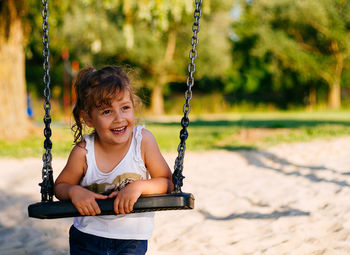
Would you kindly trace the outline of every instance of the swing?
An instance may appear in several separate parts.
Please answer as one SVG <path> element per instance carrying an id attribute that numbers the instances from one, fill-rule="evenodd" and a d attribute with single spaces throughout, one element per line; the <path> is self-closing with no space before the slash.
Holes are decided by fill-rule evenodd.
<path id="1" fill-rule="evenodd" d="M 177 149 L 178 155 L 175 161 L 174 171 L 172 175 L 172 179 L 174 184 L 174 192 L 170 194 L 161 194 L 142 196 L 137 200 L 131 213 L 155 211 L 193 209 L 194 207 L 194 196 L 190 193 L 185 193 L 181 191 L 184 176 L 182 176 L 184 155 L 186 147 L 186 142 L 188 135 L 187 127 L 189 126 L 190 101 L 192 97 L 192 87 L 194 84 L 195 60 L 197 56 L 196 47 L 198 43 L 198 33 L 200 29 L 199 20 L 201 16 L 201 10 L 202 0 L 195 0 L 196 7 L 194 13 L 195 20 L 192 26 L 193 35 L 191 39 L 192 48 L 189 52 L 189 57 L 191 61 L 188 65 L 187 90 L 185 93 L 185 103 L 183 107 L 184 116 L 181 121 L 180 142 Z M 43 6 L 42 17 L 43 15 L 43 51 L 44 61 L 43 65 L 44 73 L 44 94 L 45 98 L 44 107 L 45 112 L 43 121 L 45 125 L 44 132 L 45 139 L 44 144 L 45 151 L 43 155 L 42 181 L 39 185 L 41 186 L 41 202 L 36 203 L 28 206 L 28 213 L 29 217 L 44 219 L 50 219 L 70 217 L 81 216 L 71 201 L 67 200 L 63 201 L 53 201 L 54 189 L 51 148 L 52 150 L 52 142 L 50 139 L 52 133 L 50 126 L 51 120 L 50 111 L 51 107 L 50 98 L 50 83 L 49 46 L 49 37 L 48 32 L 49 28 L 48 21 L 48 4 L 49 0 L 42 0 Z M 101 210 L 101 215 L 115 215 L 113 208 L 114 199 L 106 199 L 104 200 L 96 200 Z"/>

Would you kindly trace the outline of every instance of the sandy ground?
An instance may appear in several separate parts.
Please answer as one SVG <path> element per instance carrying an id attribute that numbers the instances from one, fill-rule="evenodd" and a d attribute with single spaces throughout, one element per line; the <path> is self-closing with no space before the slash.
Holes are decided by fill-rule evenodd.
<path id="1" fill-rule="evenodd" d="M 196 199 L 195 203 L 196 209 L 189 211 L 178 211 L 158 212 L 156 216 L 156 227 L 152 238 L 149 243 L 149 254 L 179 255 L 236 254 L 294 254 L 298 255 L 309 254 L 350 254 L 350 137 L 326 141 L 320 140 L 309 143 L 284 144 L 261 151 L 218 151 L 187 153 L 185 164 L 185 184 L 183 191 L 193 193 Z M 0 255 L 36 254 L 68 254 L 68 231 L 72 219 L 42 220 L 27 218 L 27 204 L 39 201 L 40 196 L 38 184 L 41 178 L 41 159 L 26 159 L 22 160 L 0 159 Z M 53 163 L 56 174 L 61 170 L 65 163 L 65 159 L 54 159 Z M 166 158 L 172 167 L 175 154 L 166 154 Z"/>

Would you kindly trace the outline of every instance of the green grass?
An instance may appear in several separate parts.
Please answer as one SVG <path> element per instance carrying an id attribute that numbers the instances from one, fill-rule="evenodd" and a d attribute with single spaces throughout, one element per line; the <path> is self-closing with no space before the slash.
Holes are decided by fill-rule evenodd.
<path id="1" fill-rule="evenodd" d="M 44 151 L 43 145 L 44 143 L 43 127 L 39 126 L 33 130 L 31 135 L 26 138 L 20 139 L 6 140 L 0 139 L 0 157 L 22 158 L 29 157 L 39 157 L 41 158 Z M 69 153 L 72 148 L 72 136 L 69 127 L 61 125 L 53 124 L 52 127 L 52 135 L 51 139 L 53 143 L 53 147 L 52 152 L 54 156 L 58 156 L 67 157 Z"/>
<path id="2" fill-rule="evenodd" d="M 310 141 L 317 138 L 322 138 L 326 139 L 336 137 L 350 135 L 350 112 L 322 112 L 318 113 L 290 112 L 283 113 L 279 112 L 273 113 L 255 113 L 197 116 L 191 121 L 189 129 L 189 138 L 187 144 L 187 148 L 191 150 L 202 150 L 223 149 L 227 150 L 250 149 L 257 149 L 275 145 L 281 143 L 285 143 L 305 141 Z M 181 125 L 176 122 L 153 122 L 146 125 L 155 135 L 161 148 L 166 151 L 176 150 L 179 140 L 178 136 Z"/>
<path id="3" fill-rule="evenodd" d="M 226 150 L 255 149 L 263 148 L 281 143 L 286 143 L 304 141 L 310 141 L 318 138 L 327 139 L 337 137 L 350 135 L 350 112 L 347 111 L 339 112 L 323 112 L 315 113 L 295 112 L 253 113 L 235 114 L 190 116 L 191 120 L 189 129 L 189 137 L 187 141 L 187 149 L 193 151 L 198 151 L 218 149 Z M 41 157 L 43 151 L 43 135 L 40 127 L 36 133 L 26 139 L 6 140 L 0 140 L 0 157 L 10 157 L 14 158 L 33 157 Z M 179 123 L 181 117 L 171 118 L 167 117 L 166 121 L 145 120 L 146 126 L 155 136 L 162 151 L 165 152 L 176 152 L 179 141 L 179 134 L 181 127 Z M 52 152 L 55 157 L 67 157 L 72 147 L 72 135 L 68 126 L 54 123 L 52 127 L 53 131 L 52 142 L 53 140 L 53 147 Z"/>

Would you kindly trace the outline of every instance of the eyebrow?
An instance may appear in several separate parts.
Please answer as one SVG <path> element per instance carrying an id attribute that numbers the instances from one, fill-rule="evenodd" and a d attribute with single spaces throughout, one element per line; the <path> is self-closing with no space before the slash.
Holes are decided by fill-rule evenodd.
<path id="1" fill-rule="evenodd" d="M 98 111 L 102 112 L 111 108 L 110 106 L 107 106 L 103 107 L 97 108 Z"/>
<path id="2" fill-rule="evenodd" d="M 124 98 L 120 100 L 117 100 L 121 103 L 131 103 L 132 105 L 132 100 L 129 98 L 124 99 Z"/>

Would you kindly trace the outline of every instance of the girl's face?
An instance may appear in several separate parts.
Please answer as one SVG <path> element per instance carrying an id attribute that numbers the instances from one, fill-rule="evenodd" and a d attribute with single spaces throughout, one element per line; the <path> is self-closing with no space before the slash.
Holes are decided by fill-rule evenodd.
<path id="1" fill-rule="evenodd" d="M 102 144 L 104 143 L 110 145 L 119 145 L 128 144 L 131 138 L 135 122 L 134 115 L 134 110 L 133 103 L 130 97 L 130 93 L 128 91 L 124 91 L 123 96 L 115 99 L 111 102 L 111 106 L 107 106 L 100 108 L 93 107 L 93 108 L 90 114 L 84 114 L 84 120 L 87 125 L 94 128 L 98 136 L 98 138 Z"/>

